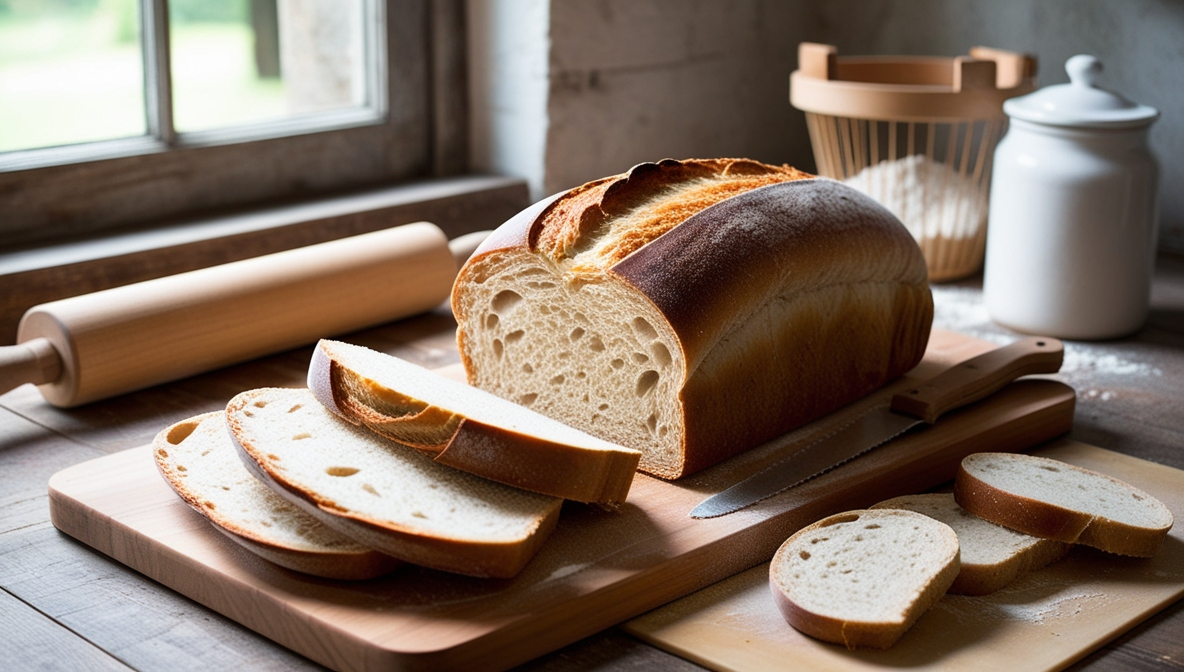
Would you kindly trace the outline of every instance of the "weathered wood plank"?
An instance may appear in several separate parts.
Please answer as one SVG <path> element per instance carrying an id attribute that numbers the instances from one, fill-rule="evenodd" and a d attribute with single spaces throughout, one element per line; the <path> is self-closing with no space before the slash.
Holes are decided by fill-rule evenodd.
<path id="1" fill-rule="evenodd" d="M 43 614 L 23 603 L 5 591 L 0 590 L 0 630 L 9 644 L 19 642 L 19 646 L 3 646 L 3 668 L 12 670 L 91 670 L 96 672 L 126 670 L 131 669 L 107 653 L 95 647 Z"/>
<path id="2" fill-rule="evenodd" d="M 61 534 L 47 524 L 0 535 L 0 586 L 23 602 L 137 670 L 306 670 L 323 669 L 314 663 L 169 590 Z M 17 641 L 7 630 L 0 630 L 5 649 Z"/>
<path id="3" fill-rule="evenodd" d="M 101 452 L 72 441 L 0 407 L 0 534 L 13 530 L 47 521 L 49 517 L 47 493 L 47 483 L 51 475 L 68 466 L 100 456 Z"/>

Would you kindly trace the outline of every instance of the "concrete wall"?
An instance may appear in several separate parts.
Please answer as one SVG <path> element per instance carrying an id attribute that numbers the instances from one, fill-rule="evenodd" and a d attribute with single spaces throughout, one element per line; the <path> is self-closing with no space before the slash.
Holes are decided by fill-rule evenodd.
<path id="1" fill-rule="evenodd" d="M 519 126 L 529 126 L 534 144 L 524 143 L 522 152 L 535 152 L 529 179 L 537 197 L 626 169 L 637 162 L 668 157 L 742 156 L 809 169 L 814 168 L 803 115 L 788 105 L 788 75 L 796 66 L 796 45 L 803 40 L 833 43 L 845 54 L 960 54 L 976 43 L 1028 52 L 1040 58 L 1041 84 L 1065 83 L 1064 60 L 1075 53 L 1093 53 L 1106 64 L 1102 84 L 1160 109 L 1162 116 L 1150 134 L 1161 164 L 1161 246 L 1184 254 L 1184 151 L 1184 2 L 1173 0 L 835 0 L 512 0 L 469 0 L 475 33 L 488 34 L 479 11 L 527 5 L 550 6 L 544 29 L 550 40 L 545 67 L 545 110 Z M 540 40 L 537 25 L 502 31 L 524 43 Z M 478 167 L 506 172 L 509 162 L 490 161 L 488 151 Z M 491 138 L 481 139 L 474 125 L 475 144 L 491 147 Z"/>
<path id="2" fill-rule="evenodd" d="M 474 170 L 516 176 L 526 179 L 536 200 L 543 196 L 549 88 L 548 76 L 550 4 L 549 0 L 467 0 L 466 13 L 469 36 L 470 164 Z"/>

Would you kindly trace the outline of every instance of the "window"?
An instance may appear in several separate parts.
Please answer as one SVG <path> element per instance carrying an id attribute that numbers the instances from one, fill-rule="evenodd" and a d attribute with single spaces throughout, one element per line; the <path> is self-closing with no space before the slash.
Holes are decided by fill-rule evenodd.
<path id="1" fill-rule="evenodd" d="M 50 239 L 85 236 L 109 229 L 152 225 L 191 215 L 338 192 L 458 170 L 464 140 L 453 128 L 463 128 L 463 24 L 462 1 L 396 0 L 0 0 L 0 248 L 18 247 Z"/>

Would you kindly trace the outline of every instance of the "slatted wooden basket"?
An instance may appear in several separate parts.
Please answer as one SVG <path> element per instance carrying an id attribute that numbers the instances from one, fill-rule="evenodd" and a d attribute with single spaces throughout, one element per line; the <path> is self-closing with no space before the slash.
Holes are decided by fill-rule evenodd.
<path id="1" fill-rule="evenodd" d="M 947 281 L 969 276 L 981 268 L 985 244 L 988 196 L 993 151 L 1004 130 L 1003 100 L 1035 90 L 1036 60 L 1031 56 L 985 47 L 971 48 L 969 55 L 951 58 L 886 56 L 840 57 L 832 45 L 802 43 L 799 47 L 799 68 L 790 77 L 790 101 L 805 113 L 817 166 L 822 175 L 846 182 L 879 200 L 899 217 L 921 245 L 932 281 Z"/>

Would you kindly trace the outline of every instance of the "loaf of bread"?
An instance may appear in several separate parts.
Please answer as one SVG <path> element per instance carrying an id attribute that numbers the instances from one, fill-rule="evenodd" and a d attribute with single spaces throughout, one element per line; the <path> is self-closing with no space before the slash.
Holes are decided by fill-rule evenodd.
<path id="1" fill-rule="evenodd" d="M 444 377 L 400 359 L 359 346 L 323 339 L 315 348 L 308 374 L 308 388 L 325 407 L 354 424 L 362 425 L 383 436 L 426 452 L 437 462 L 502 483 L 548 495 L 614 507 L 626 500 L 640 456 L 639 451 L 616 446 L 484 391 Z"/>
<path id="2" fill-rule="evenodd" d="M 855 189 L 791 169 L 741 159 L 673 161 L 642 164 L 624 174 L 595 181 L 532 206 L 497 229 L 460 271 L 452 296 L 460 352 L 470 383 L 611 442 L 642 451 L 640 469 L 665 478 L 680 478 L 784 433 L 863 396 L 919 363 L 926 346 L 933 313 L 925 262 L 912 236 L 892 214 Z"/>
<path id="3" fill-rule="evenodd" d="M 1020 576 L 1064 557 L 1072 546 L 1056 540 L 1038 538 L 997 525 L 971 514 L 957 504 L 952 493 L 930 493 L 897 497 L 876 504 L 871 509 L 904 509 L 923 514 L 949 525 L 957 535 L 960 551 L 960 571 L 947 592 L 970 595 L 986 595 L 1004 587 Z"/>
<path id="4" fill-rule="evenodd" d="M 429 456 L 346 422 L 321 405 L 307 389 L 267 388 L 240 393 L 227 404 L 226 422 L 248 469 L 280 494 L 329 527 L 366 546 L 413 564 L 471 576 L 505 578 L 515 576 L 533 557 L 556 524 L 562 500 L 502 485 L 434 462 Z"/>
<path id="5" fill-rule="evenodd" d="M 1155 497 L 1122 481 L 1097 472 L 1049 458 L 1013 453 L 975 453 L 964 458 L 956 475 L 954 494 L 959 505 L 981 518 L 1033 536 L 1086 545 L 1116 554 L 1150 558 L 1158 551 L 1174 522 L 1172 512 Z"/>
<path id="6" fill-rule="evenodd" d="M 949 526 L 925 515 L 906 510 L 884 509 L 851 511 L 830 516 L 795 533 L 777 551 L 770 565 L 770 586 L 773 598 L 789 625 L 809 636 L 848 647 L 885 649 L 893 645 L 921 615 L 943 596 L 960 571 L 958 537 Z"/>
<path id="7" fill-rule="evenodd" d="M 161 431 L 153 441 L 153 453 L 160 473 L 183 501 L 210 521 L 216 529 L 248 550 L 282 567 L 327 578 L 357 580 L 373 578 L 391 570 L 399 564 L 397 560 L 361 545 L 327 527 L 274 492 L 249 472 L 238 455 L 227 431 L 224 412 L 212 412 L 178 422 Z"/>

